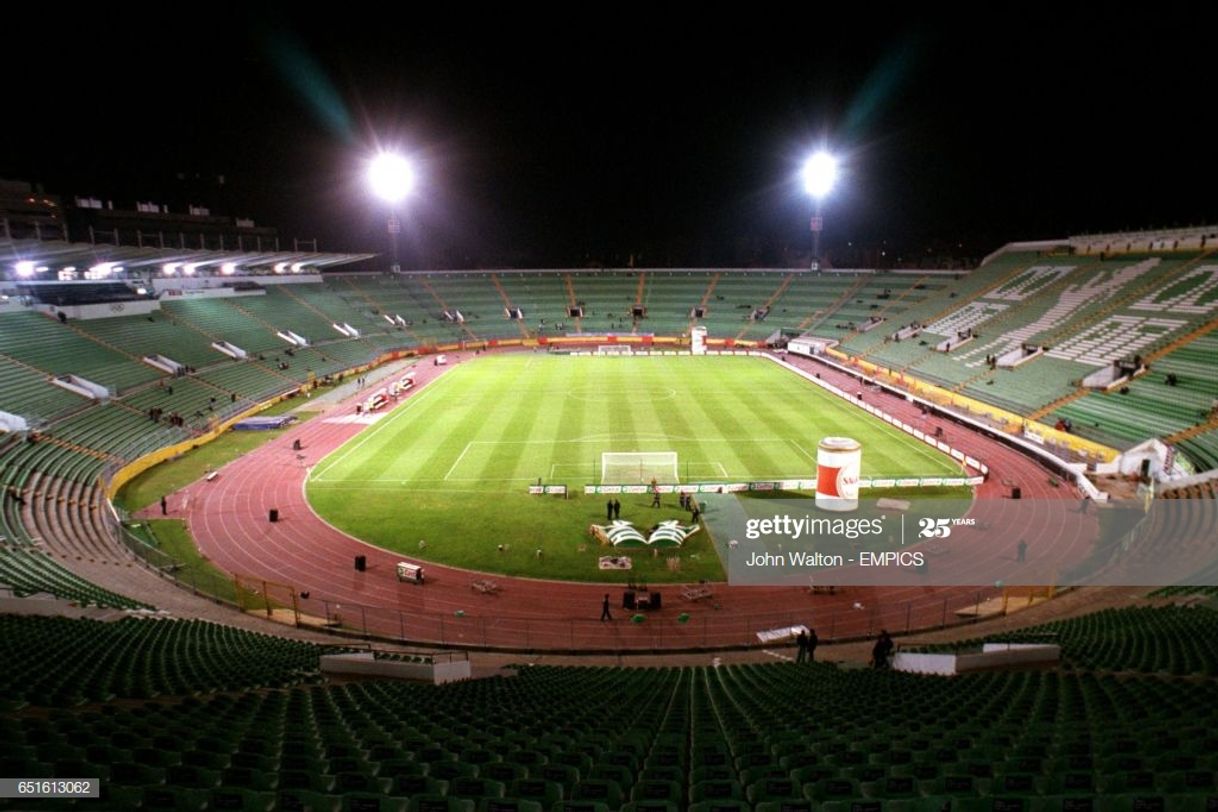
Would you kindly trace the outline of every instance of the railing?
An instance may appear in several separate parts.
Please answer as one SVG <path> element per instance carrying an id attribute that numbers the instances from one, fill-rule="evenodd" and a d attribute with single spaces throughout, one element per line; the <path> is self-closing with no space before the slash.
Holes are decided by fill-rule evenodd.
<path id="1" fill-rule="evenodd" d="M 615 609 L 613 622 L 602 622 L 592 617 L 599 614 L 599 601 L 587 619 L 522 617 L 498 614 L 474 616 L 459 612 L 443 614 L 346 603 L 317 598 L 299 599 L 300 626 L 315 626 L 368 638 L 467 648 L 518 650 L 599 651 L 702 650 L 771 647 L 775 644 L 760 642 L 757 632 L 803 625 L 814 628 L 823 642 L 842 642 L 872 638 L 883 629 L 899 634 L 931 630 L 975 622 L 980 615 L 958 616 L 956 610 L 978 607 L 999 593 L 997 589 L 979 589 L 972 593 L 916 604 L 912 601 L 863 608 L 839 607 L 818 610 L 813 602 L 807 610 L 736 614 L 723 610 L 694 618 L 676 604 L 657 614 L 637 614 Z"/>
<path id="2" fill-rule="evenodd" d="M 112 512 L 106 511 L 106 525 L 113 539 L 128 550 L 145 566 L 193 593 L 239 609 L 240 603 L 237 598 L 236 586 L 232 578 L 208 571 L 199 566 L 192 566 L 180 561 L 136 534 Z"/>

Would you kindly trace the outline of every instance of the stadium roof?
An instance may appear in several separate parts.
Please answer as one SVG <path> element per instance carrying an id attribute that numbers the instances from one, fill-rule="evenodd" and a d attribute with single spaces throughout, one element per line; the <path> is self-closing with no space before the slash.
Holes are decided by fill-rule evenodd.
<path id="1" fill-rule="evenodd" d="M 127 270 L 154 270 L 167 263 L 193 264 L 202 269 L 232 263 L 239 269 L 272 267 L 281 263 L 294 264 L 312 270 L 321 270 L 370 259 L 378 255 L 365 253 L 325 253 L 301 251 L 235 251 L 157 248 L 25 239 L 0 239 L 0 268 L 7 276 L 17 262 L 31 262 L 36 267 L 46 267 L 49 274 L 68 266 L 83 270 L 99 264 L 108 263 L 120 266 Z"/>

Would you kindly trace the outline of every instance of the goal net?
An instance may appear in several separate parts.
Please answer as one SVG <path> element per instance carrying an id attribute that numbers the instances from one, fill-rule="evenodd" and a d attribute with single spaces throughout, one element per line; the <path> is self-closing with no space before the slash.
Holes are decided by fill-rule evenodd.
<path id="1" fill-rule="evenodd" d="M 648 483 L 653 479 L 660 483 L 672 484 L 678 482 L 678 457 L 676 452 L 602 452 L 602 464 L 601 483 L 617 484 Z"/>
<path id="2" fill-rule="evenodd" d="M 597 355 L 633 355 L 631 345 L 611 344 L 609 345 L 598 345 L 596 352 Z"/>

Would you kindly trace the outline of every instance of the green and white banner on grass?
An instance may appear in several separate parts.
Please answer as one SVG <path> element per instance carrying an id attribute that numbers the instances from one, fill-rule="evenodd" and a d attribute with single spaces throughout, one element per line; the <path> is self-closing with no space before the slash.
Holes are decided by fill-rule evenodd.
<path id="1" fill-rule="evenodd" d="M 632 522 L 624 520 L 616 520 L 607 525 L 592 525 L 592 532 L 604 541 L 616 547 L 652 547 L 657 548 L 681 546 L 687 537 L 698 531 L 698 525 L 681 525 L 679 520 L 663 520 L 646 532 L 635 527 Z"/>

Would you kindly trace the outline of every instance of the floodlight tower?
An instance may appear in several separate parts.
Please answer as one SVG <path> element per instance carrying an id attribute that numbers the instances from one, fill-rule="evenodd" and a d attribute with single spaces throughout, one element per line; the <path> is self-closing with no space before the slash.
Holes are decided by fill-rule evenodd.
<path id="1" fill-rule="evenodd" d="M 401 230 L 398 207 L 409 195 L 413 189 L 415 182 L 414 168 L 408 159 L 398 154 L 390 152 L 379 152 L 369 163 L 367 173 L 368 183 L 374 194 L 389 205 L 388 232 L 390 236 L 392 256 L 392 269 L 395 273 L 400 271 L 398 251 L 398 236 Z"/>
<path id="2" fill-rule="evenodd" d="M 820 270 L 820 259 L 819 242 L 820 234 L 823 229 L 823 219 L 821 215 L 822 202 L 832 189 L 836 181 L 838 172 L 837 159 L 823 149 L 812 154 L 804 163 L 801 174 L 805 190 L 813 199 L 815 208 L 810 225 L 813 236 L 813 253 L 811 270 Z"/>

